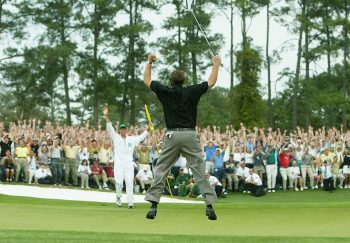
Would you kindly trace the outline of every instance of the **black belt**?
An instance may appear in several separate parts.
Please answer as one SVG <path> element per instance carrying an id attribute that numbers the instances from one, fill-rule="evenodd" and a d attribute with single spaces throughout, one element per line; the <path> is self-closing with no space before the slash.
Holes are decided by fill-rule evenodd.
<path id="1" fill-rule="evenodd" d="M 167 131 L 195 131 L 195 128 L 168 128 Z"/>

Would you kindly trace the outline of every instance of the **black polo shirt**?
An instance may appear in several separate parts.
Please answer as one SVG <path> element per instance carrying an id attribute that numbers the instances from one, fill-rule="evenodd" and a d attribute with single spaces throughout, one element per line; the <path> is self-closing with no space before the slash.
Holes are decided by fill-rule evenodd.
<path id="1" fill-rule="evenodd" d="M 203 82 L 199 84 L 187 86 L 188 87 L 169 87 L 155 81 L 152 81 L 150 87 L 152 91 L 156 94 L 161 103 L 163 107 L 165 119 L 166 126 L 168 129 L 175 128 L 195 128 L 196 124 L 197 112 L 197 105 L 199 101 L 201 96 L 208 90 L 208 82 Z"/>

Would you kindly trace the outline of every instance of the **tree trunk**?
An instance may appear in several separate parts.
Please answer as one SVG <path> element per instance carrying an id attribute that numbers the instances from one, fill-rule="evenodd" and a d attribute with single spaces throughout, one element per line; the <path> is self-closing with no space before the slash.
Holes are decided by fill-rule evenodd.
<path id="1" fill-rule="evenodd" d="M 68 77 L 69 71 L 67 63 L 67 59 L 65 55 L 66 54 L 63 54 L 62 61 L 62 65 L 63 79 L 65 95 L 64 97 L 66 109 L 66 119 L 67 125 L 71 125 L 72 121 L 71 120 L 71 114 L 70 101 L 69 88 Z M 65 25 L 64 18 L 62 15 L 60 18 L 60 26 L 61 24 L 60 35 L 61 43 L 59 44 L 63 45 L 66 43 L 65 34 Z M 61 0 L 61 4 L 63 4 L 63 0 Z"/>
<path id="2" fill-rule="evenodd" d="M 230 18 L 230 89 L 232 92 L 234 85 L 234 37 L 233 39 L 234 31 L 234 6 L 232 2 L 231 1 Z"/>
<path id="3" fill-rule="evenodd" d="M 269 44 L 270 26 L 270 9 L 269 11 L 270 5 L 271 4 L 267 3 L 267 25 L 266 44 L 266 59 L 267 65 L 268 83 L 268 109 L 269 123 L 269 127 L 273 128 L 272 127 L 274 126 L 273 121 L 273 110 L 272 103 L 271 84 L 271 65 L 269 53 Z"/>
<path id="4" fill-rule="evenodd" d="M 178 43 L 178 65 L 179 69 L 183 69 L 182 59 L 181 40 L 181 27 L 179 23 L 178 25 L 177 35 Z M 177 19 L 180 20 L 181 18 L 181 9 L 180 4 L 177 0 L 176 2 L 177 15 Z"/>
<path id="5" fill-rule="evenodd" d="M 326 46 L 327 64 L 327 72 L 329 79 L 331 75 L 331 43 L 330 32 L 329 25 L 328 25 L 325 20 L 323 24 L 325 26 L 326 38 Z M 327 21 L 329 18 L 329 8 L 330 7 L 326 6 L 326 17 L 325 15 L 324 20 L 326 19 Z"/>
<path id="6" fill-rule="evenodd" d="M 248 43 L 247 42 L 247 37 L 246 16 L 246 11 L 245 2 L 243 3 L 244 5 L 242 9 L 242 44 L 244 50 L 246 48 Z"/>
<path id="7" fill-rule="evenodd" d="M 305 61 L 305 82 L 309 82 L 310 80 L 310 65 L 309 46 L 309 22 L 308 9 L 308 5 L 307 0 L 305 0 L 304 4 L 306 5 L 305 8 L 305 13 L 304 17 L 305 17 L 304 21 L 305 33 L 305 51 L 304 55 Z M 308 100 L 308 94 L 303 94 L 305 95 L 304 100 L 305 98 L 305 126 L 308 127 L 309 127 L 311 118 L 311 113 Z"/>
<path id="8" fill-rule="evenodd" d="M 342 29 L 344 41 L 343 56 L 343 68 L 344 70 L 343 77 L 344 75 L 342 87 L 344 96 L 346 100 L 344 103 L 342 111 L 342 122 L 344 131 L 348 130 L 347 129 L 347 117 L 348 99 L 347 82 L 349 81 L 348 78 L 348 59 L 347 61 L 348 55 L 348 49 L 350 45 L 350 43 L 348 35 L 348 28 L 347 23 L 349 19 L 349 7 L 347 3 L 348 2 L 344 2 L 344 8 L 345 14 L 344 19 L 347 20 L 343 25 L 343 31 Z"/>
<path id="9" fill-rule="evenodd" d="M 136 121 L 136 93 L 135 89 L 136 84 L 135 75 L 135 34 L 132 30 L 129 33 L 129 63 L 130 85 L 130 123 L 131 125 L 135 125 Z M 135 1 L 129 0 L 129 25 L 132 26 L 136 23 L 137 19 L 138 4 L 138 0 Z M 135 5 L 135 11 L 133 11 L 133 5 L 133 1 Z"/>
<path id="10" fill-rule="evenodd" d="M 97 3 L 94 6 L 94 25 L 93 34 L 94 38 L 93 51 L 93 90 L 93 124 L 95 128 L 97 128 L 98 122 L 99 107 L 98 86 L 98 70 L 99 66 L 98 59 L 98 48 L 99 40 L 100 28 L 99 23 L 100 19 L 99 14 L 97 7 Z"/>
<path id="11" fill-rule="evenodd" d="M 192 80 L 193 84 L 197 84 L 197 66 L 196 53 L 192 51 L 191 53 L 192 67 Z"/>
<path id="12" fill-rule="evenodd" d="M 298 124 L 298 99 L 299 87 L 300 67 L 301 63 L 302 47 L 302 38 L 304 29 L 302 23 L 300 23 L 299 34 L 298 44 L 297 59 L 296 71 L 294 80 L 293 89 L 292 109 L 292 128 L 296 128 Z M 303 4 L 302 9 L 302 16 L 306 15 L 305 14 L 305 4 Z"/>

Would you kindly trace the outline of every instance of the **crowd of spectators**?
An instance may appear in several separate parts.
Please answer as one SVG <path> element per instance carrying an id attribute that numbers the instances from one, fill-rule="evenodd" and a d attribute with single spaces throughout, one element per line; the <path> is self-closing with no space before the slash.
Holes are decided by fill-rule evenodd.
<path id="1" fill-rule="evenodd" d="M 337 188 L 350 188 L 350 132 L 342 129 L 328 128 L 314 129 L 310 127 L 306 130 L 299 128 L 290 132 L 285 131 L 259 128 L 248 129 L 242 123 L 239 130 L 234 129 L 232 125 L 223 130 L 215 126 L 196 129 L 203 149 L 203 155 L 206 165 L 208 183 L 213 187 L 219 197 L 224 197 L 230 192 L 244 193 L 259 196 L 281 190 L 285 191 L 290 190 L 301 191 L 309 189 L 323 189 L 331 192 Z M 113 162 L 113 153 L 111 141 L 106 131 L 100 125 L 95 129 L 86 124 L 82 126 L 70 126 L 41 121 L 33 119 L 11 122 L 7 128 L 0 122 L 0 146 L 1 152 L 0 181 L 7 183 L 50 184 L 58 186 L 79 186 L 87 189 L 91 186 L 103 190 L 115 189 Z M 153 181 L 153 168 L 161 151 L 162 139 L 165 133 L 165 128 L 154 131 L 134 152 L 135 181 L 134 191 L 144 193 Z M 170 171 L 164 189 L 164 193 L 187 197 L 201 197 L 200 191 L 187 164 L 186 158 L 180 156 Z M 142 130 L 137 126 L 133 126 L 128 129 L 129 135 L 138 135 Z M 116 131 L 119 125 L 115 123 Z"/>

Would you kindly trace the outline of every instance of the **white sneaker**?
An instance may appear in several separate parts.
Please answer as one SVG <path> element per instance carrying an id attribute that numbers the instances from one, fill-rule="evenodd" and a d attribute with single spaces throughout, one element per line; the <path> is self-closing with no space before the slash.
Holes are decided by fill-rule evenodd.
<path id="1" fill-rule="evenodd" d="M 142 193 L 145 194 L 146 194 L 146 190 L 143 190 Z"/>
<path id="2" fill-rule="evenodd" d="M 100 184 L 99 187 L 100 191 L 102 188 Z"/>
<path id="3" fill-rule="evenodd" d="M 300 191 L 303 191 L 305 189 L 302 187 L 301 186 Z"/>
<path id="4" fill-rule="evenodd" d="M 91 188 L 88 186 L 84 188 L 89 189 Z"/>
<path id="5" fill-rule="evenodd" d="M 306 190 L 309 188 L 305 186 L 303 189 Z"/>
<path id="6" fill-rule="evenodd" d="M 268 192 L 271 193 L 271 190 L 269 188 Z"/>
<path id="7" fill-rule="evenodd" d="M 272 190 L 272 193 L 275 193 L 275 190 Z"/>
<path id="8" fill-rule="evenodd" d="M 323 188 L 323 183 L 321 183 L 321 188 Z"/>
<path id="9" fill-rule="evenodd" d="M 343 189 L 343 186 L 340 185 L 339 188 L 342 189 Z"/>
<path id="10" fill-rule="evenodd" d="M 246 191 L 243 191 L 243 193 L 246 193 Z"/>
<path id="11" fill-rule="evenodd" d="M 318 189 L 318 185 L 316 185 L 315 184 L 314 189 Z"/>
<path id="12" fill-rule="evenodd" d="M 129 203 L 128 206 L 129 209 L 133 209 L 134 205 L 133 207 L 133 204 Z"/>
<path id="13" fill-rule="evenodd" d="M 84 189 L 84 186 L 81 186 L 81 189 Z"/>
<path id="14" fill-rule="evenodd" d="M 348 187 L 348 185 L 345 185 L 344 188 L 347 189 Z"/>
<path id="15" fill-rule="evenodd" d="M 103 187 L 103 189 L 108 191 L 111 190 L 107 187 Z"/>
<path id="16" fill-rule="evenodd" d="M 296 187 L 295 186 L 295 191 L 299 191 L 300 190 Z"/>

